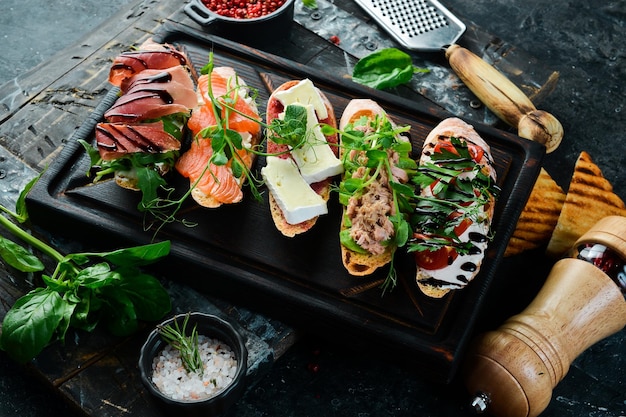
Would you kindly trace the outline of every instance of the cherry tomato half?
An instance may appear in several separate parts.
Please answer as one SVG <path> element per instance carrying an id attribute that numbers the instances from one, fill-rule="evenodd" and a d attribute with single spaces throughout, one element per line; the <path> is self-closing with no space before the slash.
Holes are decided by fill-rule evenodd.
<path id="1" fill-rule="evenodd" d="M 467 147 L 468 145 L 468 150 L 473 160 L 477 163 L 479 163 L 483 157 L 485 151 L 481 147 L 472 143 L 466 142 Z M 458 152 L 454 146 L 450 141 L 440 141 L 435 145 L 434 152 L 437 153 L 441 153 L 442 149 L 444 149 L 458 156 Z"/>
<path id="2" fill-rule="evenodd" d="M 458 256 L 457 252 L 451 247 L 445 246 L 435 251 L 423 251 L 415 252 L 415 256 L 416 264 L 423 269 L 432 270 L 441 269 L 451 264 Z"/>

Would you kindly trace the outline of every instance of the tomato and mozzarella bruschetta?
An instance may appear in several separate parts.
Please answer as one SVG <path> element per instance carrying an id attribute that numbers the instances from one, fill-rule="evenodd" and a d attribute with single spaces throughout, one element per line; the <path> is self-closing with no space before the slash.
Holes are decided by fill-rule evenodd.
<path id="1" fill-rule="evenodd" d="M 344 173 L 339 188 L 339 200 L 343 207 L 343 213 L 340 231 L 340 240 L 343 265 L 351 275 L 361 276 L 371 274 L 377 269 L 390 263 L 397 248 L 406 244 L 410 229 L 408 219 L 412 210 L 410 199 L 413 194 L 413 188 L 407 185 L 416 168 L 416 163 L 410 156 L 412 145 L 405 133 L 409 130 L 408 126 L 399 128 L 392 122 L 383 108 L 371 99 L 355 99 L 349 102 L 342 115 L 339 126 L 341 159 L 344 167 Z M 385 287 L 393 286 L 396 282 L 387 282 Z"/>
<path id="2" fill-rule="evenodd" d="M 243 198 L 242 186 L 250 176 L 250 170 L 255 158 L 253 148 L 259 144 L 261 133 L 260 118 L 257 107 L 250 89 L 242 78 L 238 76 L 232 67 L 212 67 L 209 71 L 199 77 L 197 89 L 197 105 L 193 110 L 187 125 L 193 136 L 190 147 L 176 162 L 176 169 L 183 176 L 189 179 L 193 199 L 201 206 L 215 208 L 225 204 L 239 203 Z"/>
<path id="3" fill-rule="evenodd" d="M 269 202 L 271 215 L 277 229 L 285 236 L 292 237 L 310 230 L 316 222 L 319 216 L 327 213 L 327 202 L 329 198 L 332 178 L 343 172 L 343 167 L 338 157 L 338 136 L 336 132 L 337 124 L 333 108 L 327 97 L 308 79 L 288 81 L 277 88 L 271 95 L 268 101 L 266 114 L 268 127 L 266 166 L 262 168 L 261 173 L 269 191 Z M 329 125 L 334 132 L 323 134 L 321 125 Z"/>
<path id="4" fill-rule="evenodd" d="M 479 135 L 472 126 L 457 118 L 447 118 L 436 126 L 425 139 L 417 173 L 412 179 L 420 190 L 412 220 L 413 234 L 407 249 L 414 252 L 417 269 L 416 278 L 419 288 L 429 297 L 440 298 L 452 290 L 464 288 L 478 273 L 485 255 L 485 251 L 492 236 L 491 227 L 496 196 L 498 192 L 495 169 L 489 145 Z"/>

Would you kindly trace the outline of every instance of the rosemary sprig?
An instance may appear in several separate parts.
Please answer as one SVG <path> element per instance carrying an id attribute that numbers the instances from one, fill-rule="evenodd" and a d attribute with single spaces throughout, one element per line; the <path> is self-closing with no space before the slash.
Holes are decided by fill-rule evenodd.
<path id="1" fill-rule="evenodd" d="M 191 335 L 187 336 L 186 330 L 190 314 L 188 312 L 185 316 L 182 327 L 180 327 L 176 318 L 173 322 L 173 326 L 170 324 L 158 327 L 158 332 L 165 341 L 180 353 L 183 366 L 188 373 L 196 373 L 201 376 L 204 374 L 204 368 L 201 356 L 200 356 L 198 339 L 197 324 L 192 329 Z"/>

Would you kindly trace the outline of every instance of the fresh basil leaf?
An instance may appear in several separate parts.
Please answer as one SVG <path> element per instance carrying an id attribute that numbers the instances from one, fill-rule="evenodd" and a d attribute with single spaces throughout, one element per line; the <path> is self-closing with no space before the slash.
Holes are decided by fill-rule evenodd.
<path id="1" fill-rule="evenodd" d="M 107 263 L 103 262 L 83 269 L 77 274 L 74 280 L 75 283 L 84 287 L 92 289 L 100 288 L 104 286 L 111 285 L 116 281 L 120 280 L 120 275 L 115 271 L 111 271 L 110 267 Z"/>
<path id="2" fill-rule="evenodd" d="M 67 304 L 58 293 L 47 288 L 38 288 L 19 298 L 7 313 L 4 319 L 0 336 L 0 346 L 11 357 L 18 362 L 25 363 L 37 356 L 50 342 L 61 320 L 65 317 Z"/>
<path id="3" fill-rule="evenodd" d="M 124 292 L 118 291 L 112 292 L 112 288 L 107 288 L 108 292 L 111 292 L 115 295 L 107 297 L 107 308 L 103 310 L 102 318 L 105 320 L 107 327 L 112 334 L 116 336 L 127 336 L 135 332 L 138 328 L 138 323 L 135 308 L 133 302 Z"/>
<path id="4" fill-rule="evenodd" d="M 118 271 L 123 277 L 119 285 L 115 287 L 117 293 L 123 293 L 132 303 L 135 309 L 137 318 L 143 320 L 152 321 L 160 319 L 171 310 L 171 300 L 168 293 L 158 280 L 151 275 L 142 272 L 135 268 L 120 268 Z"/>
<path id="5" fill-rule="evenodd" d="M 19 223 L 23 223 L 27 221 L 29 217 L 27 211 L 25 200 L 27 195 L 43 174 L 45 172 L 43 171 L 28 182 L 22 190 L 19 195 L 18 199 L 16 203 L 16 219 Z"/>
<path id="6" fill-rule="evenodd" d="M 42 271 L 44 267 L 43 263 L 38 258 L 23 247 L 16 243 L 10 240 L 0 236 L 0 257 L 9 265 L 23 272 L 29 272 Z"/>
<path id="7" fill-rule="evenodd" d="M 71 283 L 67 281 L 54 279 L 49 276 L 45 274 L 42 274 L 42 278 L 43 282 L 46 286 L 52 290 L 62 294 L 70 289 Z"/>
<path id="8" fill-rule="evenodd" d="M 126 248 L 99 254 L 103 258 L 112 263 L 118 266 L 140 266 L 150 264 L 168 255 L 171 247 L 171 242 L 167 240 L 161 242 Z"/>
<path id="9" fill-rule="evenodd" d="M 386 89 L 395 87 L 409 82 L 415 72 L 424 72 L 428 70 L 416 68 L 413 64 L 410 55 L 396 48 L 387 48 L 375 52 L 364 57 L 358 61 L 353 69 L 352 79 L 356 82 L 377 89 Z"/>
<path id="10" fill-rule="evenodd" d="M 97 314 L 101 303 L 97 302 L 93 305 L 92 301 L 97 300 L 97 297 L 93 297 L 92 291 L 83 291 L 82 297 L 74 294 L 74 298 L 79 301 L 73 305 L 75 306 L 72 316 L 68 318 L 68 326 L 70 325 L 75 328 L 90 332 L 93 331 L 99 322 L 100 315 Z"/>

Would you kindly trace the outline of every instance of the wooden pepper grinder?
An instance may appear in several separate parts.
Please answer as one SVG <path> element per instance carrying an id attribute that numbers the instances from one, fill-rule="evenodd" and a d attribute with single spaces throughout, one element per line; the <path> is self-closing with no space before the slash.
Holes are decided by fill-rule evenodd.
<path id="1" fill-rule="evenodd" d="M 466 387 L 474 398 L 472 405 L 478 413 L 486 412 L 497 417 L 535 417 L 545 410 L 551 399 L 553 389 L 566 375 L 573 360 L 591 345 L 623 329 L 626 323 L 626 217 L 610 216 L 601 220 L 576 242 L 569 257 L 559 260 L 554 266 L 538 295 L 524 311 L 510 318 L 496 330 L 479 336 L 470 348 L 464 364 L 463 375 Z"/>

